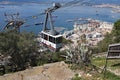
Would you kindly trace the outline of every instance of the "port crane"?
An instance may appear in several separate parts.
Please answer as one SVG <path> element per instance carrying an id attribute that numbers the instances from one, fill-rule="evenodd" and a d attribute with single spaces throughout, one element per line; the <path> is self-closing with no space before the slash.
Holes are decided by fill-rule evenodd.
<path id="1" fill-rule="evenodd" d="M 18 13 L 4 13 L 5 18 L 5 22 L 7 22 L 6 27 L 5 25 L 4 30 L 17 30 L 15 31 L 20 32 L 20 28 L 23 24 L 25 28 L 26 27 L 27 27 L 35 25 L 37 26 L 38 25 L 43 25 L 43 24 L 42 20 L 41 22 L 36 22 L 38 23 L 24 25 L 26 22 L 27 21 L 31 19 L 37 19 L 35 18 L 39 15 L 38 14 L 35 16 L 31 16 L 24 18 L 20 18 L 19 16 L 21 15 Z M 40 13 L 41 15 L 44 13 Z"/>
<path id="2" fill-rule="evenodd" d="M 8 29 L 17 30 L 19 33 L 20 31 L 20 26 L 24 24 L 24 21 L 20 20 L 19 17 L 19 13 L 11 14 L 4 13 L 6 20 L 7 24 L 4 28 L 4 30 Z"/>

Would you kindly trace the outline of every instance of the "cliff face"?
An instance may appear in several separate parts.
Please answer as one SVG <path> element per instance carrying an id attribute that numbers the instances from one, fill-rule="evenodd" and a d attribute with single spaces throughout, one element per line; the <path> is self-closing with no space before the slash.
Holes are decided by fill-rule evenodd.
<path id="1" fill-rule="evenodd" d="M 74 75 L 74 72 L 69 69 L 67 64 L 66 64 L 63 62 L 58 62 L 56 63 L 46 64 L 42 66 L 36 67 L 29 69 L 28 69 L 24 71 L 16 72 L 17 73 L 7 74 L 5 75 L 0 77 L 0 80 L 17 80 L 15 79 L 20 80 L 67 80 L 71 79 Z"/>

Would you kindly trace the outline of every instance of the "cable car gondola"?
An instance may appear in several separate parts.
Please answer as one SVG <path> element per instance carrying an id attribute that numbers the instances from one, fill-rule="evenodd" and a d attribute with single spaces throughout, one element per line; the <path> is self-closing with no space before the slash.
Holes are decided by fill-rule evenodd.
<path id="1" fill-rule="evenodd" d="M 43 29 L 41 32 L 41 41 L 43 45 L 53 51 L 58 51 L 62 46 L 62 35 L 54 29 L 54 27 L 52 19 L 52 14 L 51 13 L 55 10 L 61 7 L 62 6 L 58 3 L 54 3 L 53 7 L 52 8 L 48 8 L 45 13 L 46 13 L 46 16 L 44 24 Z M 47 28 L 48 18 L 50 22 L 50 25 L 51 29 L 49 29 Z"/>

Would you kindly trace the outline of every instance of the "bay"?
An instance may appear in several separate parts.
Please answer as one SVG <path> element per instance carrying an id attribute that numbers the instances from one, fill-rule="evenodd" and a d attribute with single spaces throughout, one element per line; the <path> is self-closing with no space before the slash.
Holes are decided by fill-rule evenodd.
<path id="1" fill-rule="evenodd" d="M 110 8 L 97 8 L 90 6 L 72 6 L 68 7 L 59 9 L 54 12 L 53 13 L 54 16 L 58 16 L 54 19 L 55 21 L 54 23 L 55 27 L 63 27 L 67 29 L 65 30 L 69 30 L 73 29 L 73 26 L 74 22 L 67 22 L 67 20 L 69 20 L 79 18 L 89 18 L 101 20 L 101 21 L 114 22 L 120 18 L 120 14 L 118 13 L 112 13 L 112 9 Z M 45 12 L 43 11 L 51 6 L 50 4 L 23 4 L 21 5 L 0 5 L 1 9 L 0 7 L 0 30 L 3 30 L 4 27 L 7 23 L 5 21 L 4 13 L 14 13 L 18 12 L 20 13 L 20 17 L 24 19 L 30 16 L 33 16 L 39 13 Z M 37 34 L 42 30 L 43 26 L 41 25 L 33 25 L 32 24 L 40 22 L 44 22 L 45 15 L 42 15 L 40 16 L 36 19 L 31 18 L 27 20 L 23 26 L 21 26 L 21 31 L 25 31 L 24 30 L 29 32 L 31 31 L 35 33 L 36 34 Z M 26 25 L 30 25 L 32 26 L 26 27 L 24 26 Z"/>

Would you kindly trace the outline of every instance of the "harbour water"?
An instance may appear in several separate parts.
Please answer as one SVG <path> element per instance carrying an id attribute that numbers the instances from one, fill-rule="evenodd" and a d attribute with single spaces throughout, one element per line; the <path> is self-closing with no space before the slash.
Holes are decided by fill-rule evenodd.
<path id="1" fill-rule="evenodd" d="M 112 9 L 110 8 L 97 8 L 90 6 L 69 6 L 71 7 L 62 8 L 58 10 L 57 10 L 52 14 L 56 16 L 57 16 L 54 20 L 55 27 L 63 27 L 67 29 L 65 30 L 69 30 L 73 29 L 73 24 L 75 23 L 71 22 L 67 22 L 67 20 L 79 18 L 89 18 L 96 19 L 109 22 L 114 22 L 120 18 L 120 14 L 118 13 L 112 13 Z M 6 23 L 5 20 L 4 13 L 14 13 L 18 12 L 20 13 L 20 17 L 24 19 L 30 16 L 33 16 L 39 13 L 44 12 L 45 9 L 50 7 L 51 6 L 53 5 L 51 4 L 24 4 L 20 5 L 0 5 L 0 29 L 1 31 L 4 27 Z M 39 16 L 39 17 L 35 19 L 33 18 L 29 18 L 26 22 L 21 28 L 21 31 L 31 31 L 35 33 L 36 34 L 37 34 L 41 31 L 43 27 L 39 25 L 32 25 L 33 24 L 39 22 L 43 22 L 44 20 L 45 15 L 43 15 Z M 23 27 L 26 25 L 30 25 L 32 26 L 27 27 Z"/>

